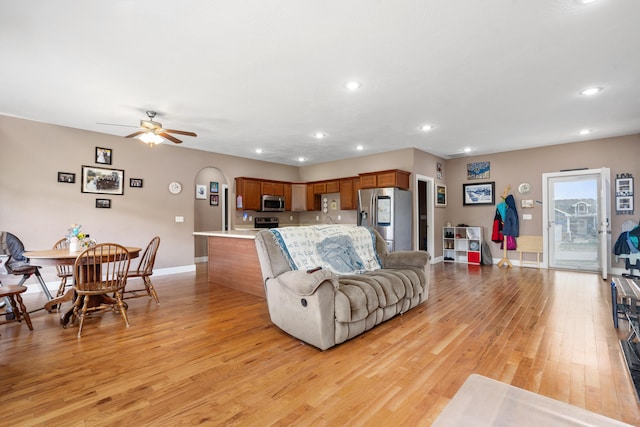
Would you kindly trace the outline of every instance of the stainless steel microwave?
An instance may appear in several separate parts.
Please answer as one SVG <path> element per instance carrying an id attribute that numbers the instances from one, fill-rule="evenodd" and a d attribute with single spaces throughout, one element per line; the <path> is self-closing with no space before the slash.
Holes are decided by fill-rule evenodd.
<path id="1" fill-rule="evenodd" d="M 261 200 L 261 211 L 266 212 L 281 212 L 285 210 L 285 201 L 284 197 L 279 196 L 267 195 L 262 195 Z"/>

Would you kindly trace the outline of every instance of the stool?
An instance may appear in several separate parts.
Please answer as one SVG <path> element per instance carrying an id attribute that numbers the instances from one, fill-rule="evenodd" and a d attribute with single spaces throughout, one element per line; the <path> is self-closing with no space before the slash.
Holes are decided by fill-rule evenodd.
<path id="1" fill-rule="evenodd" d="M 23 317 L 30 331 L 34 330 L 32 324 L 28 311 L 27 311 L 20 294 L 27 290 L 27 286 L 17 285 L 9 285 L 5 286 L 0 286 L 0 298 L 7 297 L 11 305 L 15 318 L 13 319 L 0 322 L 0 324 L 10 323 L 16 321 L 20 323 Z"/>

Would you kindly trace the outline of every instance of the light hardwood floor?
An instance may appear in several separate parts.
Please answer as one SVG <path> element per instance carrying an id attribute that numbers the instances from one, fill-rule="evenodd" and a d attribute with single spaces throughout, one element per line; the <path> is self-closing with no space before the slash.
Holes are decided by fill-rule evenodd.
<path id="1" fill-rule="evenodd" d="M 87 319 L 81 340 L 76 338 L 77 328 L 61 329 L 57 315 L 40 311 L 32 314 L 35 331 L 15 323 L 0 326 L 0 419 L 7 425 L 348 425 L 430 425 L 470 374 L 476 373 L 639 426 L 640 410 L 619 348 L 618 337 L 610 316 L 609 285 L 593 274 L 518 268 L 505 269 L 437 263 L 432 269 L 431 298 L 424 304 L 324 353 L 281 332 L 270 323 L 264 299 L 221 286 L 208 284 L 204 264 L 194 273 L 152 278 L 162 303 L 158 306 L 148 298 L 128 300 L 131 327 L 127 329 L 118 315 L 107 313 Z M 28 308 L 45 303 L 38 294 L 24 296 Z"/>

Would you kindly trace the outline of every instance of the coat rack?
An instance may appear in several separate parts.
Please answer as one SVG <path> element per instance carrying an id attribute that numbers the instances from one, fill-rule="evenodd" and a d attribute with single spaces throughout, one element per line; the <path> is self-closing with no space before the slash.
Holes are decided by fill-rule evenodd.
<path id="1" fill-rule="evenodd" d="M 514 267 L 508 258 L 507 249 L 507 237 L 505 234 L 503 237 L 503 256 L 502 258 L 497 264 L 498 267 L 501 267 L 506 264 L 507 268 L 509 268 Z M 511 186 L 507 184 L 507 186 L 504 190 L 501 197 L 502 197 L 503 203 L 506 199 L 506 198 L 511 190 Z"/>

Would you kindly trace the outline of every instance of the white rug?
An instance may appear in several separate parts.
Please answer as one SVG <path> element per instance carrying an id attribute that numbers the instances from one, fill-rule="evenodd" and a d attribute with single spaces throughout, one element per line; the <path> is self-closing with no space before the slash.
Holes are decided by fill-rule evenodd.
<path id="1" fill-rule="evenodd" d="M 520 427 L 567 426 L 629 426 L 629 425 L 613 419 L 525 390 L 480 375 L 474 374 L 468 378 L 432 426 L 440 427 L 459 426 L 516 426 Z"/>

